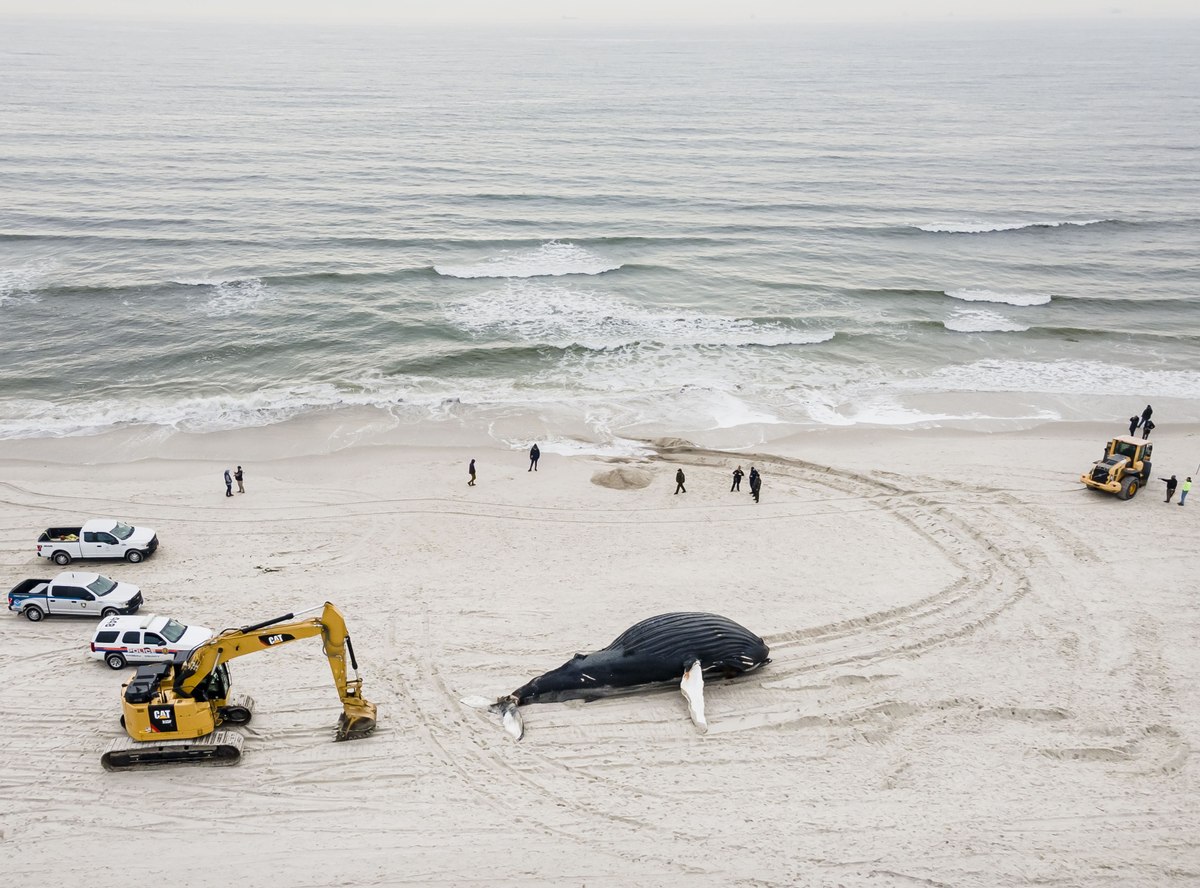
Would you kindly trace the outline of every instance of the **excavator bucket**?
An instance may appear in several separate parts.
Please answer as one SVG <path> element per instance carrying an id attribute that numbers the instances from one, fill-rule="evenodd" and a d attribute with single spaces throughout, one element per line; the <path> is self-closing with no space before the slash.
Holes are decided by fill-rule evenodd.
<path id="1" fill-rule="evenodd" d="M 376 726 L 376 718 L 377 708 L 375 704 L 362 700 L 343 700 L 344 710 L 339 720 L 335 737 L 335 741 L 339 741 L 360 739 L 367 736 L 373 732 Z"/>

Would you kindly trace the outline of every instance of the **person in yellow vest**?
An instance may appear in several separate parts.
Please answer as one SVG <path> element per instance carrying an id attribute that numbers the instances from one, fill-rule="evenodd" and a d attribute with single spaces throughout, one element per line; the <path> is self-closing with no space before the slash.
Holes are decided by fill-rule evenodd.
<path id="1" fill-rule="evenodd" d="M 1189 475 L 1181 486 L 1179 505 L 1183 506 L 1189 491 L 1190 491 L 1192 484 L 1192 479 Z"/>

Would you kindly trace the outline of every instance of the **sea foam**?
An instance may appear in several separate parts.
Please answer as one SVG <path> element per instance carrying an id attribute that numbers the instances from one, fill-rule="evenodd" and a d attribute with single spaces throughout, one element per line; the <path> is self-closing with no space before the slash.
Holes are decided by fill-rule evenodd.
<path id="1" fill-rule="evenodd" d="M 482 335 L 493 335 L 532 345 L 580 346 L 592 349 L 608 349 L 640 343 L 657 343 L 673 346 L 777 346 L 818 344 L 834 338 L 835 331 L 827 329 L 806 329 L 706 314 L 694 310 L 650 308 L 615 295 L 553 284 L 513 281 L 501 288 L 472 297 L 447 309 L 448 320 L 466 331 Z"/>
<path id="2" fill-rule="evenodd" d="M 971 333 L 992 332 L 1022 332 L 1028 330 L 1029 326 L 1015 322 L 997 313 L 984 310 L 960 310 L 943 322 L 946 329 L 957 332 Z"/>
<path id="3" fill-rule="evenodd" d="M 39 259 L 17 266 L 0 268 L 0 305 L 39 302 L 40 298 L 35 291 L 49 273 L 52 263 L 50 259 Z"/>
<path id="4" fill-rule="evenodd" d="M 943 391 L 1048 393 L 1082 395 L 1129 395 L 1136 392 L 1139 396 L 1190 399 L 1200 387 L 1200 370 L 1149 370 L 1088 360 L 1028 361 L 986 359 L 966 364 L 942 368 L 922 378 L 899 381 L 895 385 L 902 389 L 939 392 Z"/>
<path id="5" fill-rule="evenodd" d="M 178 284 L 205 288 L 212 293 L 210 298 L 197 306 L 197 310 L 210 317 L 226 317 L 251 310 L 275 298 L 275 293 L 258 278 L 215 279 L 179 279 L 172 282 Z"/>

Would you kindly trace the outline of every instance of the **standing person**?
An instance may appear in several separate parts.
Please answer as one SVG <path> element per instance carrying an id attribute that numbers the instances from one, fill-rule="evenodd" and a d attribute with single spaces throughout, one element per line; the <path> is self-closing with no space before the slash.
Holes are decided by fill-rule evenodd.
<path id="1" fill-rule="evenodd" d="M 529 452 L 530 464 L 528 471 L 536 471 L 538 462 L 540 458 L 540 450 L 538 444 L 534 443 Z"/>
<path id="2" fill-rule="evenodd" d="M 675 478 L 677 485 L 675 493 L 676 495 L 681 492 L 686 493 L 686 490 L 684 486 L 685 476 L 682 468 L 678 468 Z"/>
<path id="3" fill-rule="evenodd" d="M 758 482 L 760 476 L 756 468 L 752 465 L 748 478 L 748 482 L 750 486 L 751 493 L 753 494 Z"/>
<path id="4" fill-rule="evenodd" d="M 475 459 L 471 458 L 468 469 L 469 477 L 468 486 L 476 486 L 476 474 Z"/>
<path id="5" fill-rule="evenodd" d="M 736 491 L 740 491 L 740 484 L 744 473 L 739 464 L 732 474 L 732 481 L 731 492 Z"/>
<path id="6" fill-rule="evenodd" d="M 243 479 L 244 476 L 242 467 L 239 465 L 236 469 L 234 476 L 238 486 L 238 493 L 245 493 Z"/>
<path id="7" fill-rule="evenodd" d="M 230 470 L 227 467 L 224 471 L 224 480 L 226 487 L 226 497 L 233 497 L 232 488 L 232 478 Z"/>
<path id="8" fill-rule="evenodd" d="M 1171 500 L 1176 490 L 1178 482 L 1176 477 L 1174 474 L 1169 478 L 1159 478 L 1166 482 L 1166 497 L 1165 502 L 1169 503 Z"/>
<path id="9" fill-rule="evenodd" d="M 1183 483 L 1181 488 L 1179 504 L 1180 506 L 1184 505 L 1186 498 L 1192 486 L 1192 479 L 1189 475 Z"/>
<path id="10" fill-rule="evenodd" d="M 1151 405 L 1147 404 L 1141 416 L 1141 423 L 1143 426 L 1149 421 L 1153 411 Z"/>
<path id="11" fill-rule="evenodd" d="M 1133 436 L 1140 422 L 1140 417 L 1136 414 L 1130 417 L 1129 435 Z"/>
<path id="12" fill-rule="evenodd" d="M 1151 420 L 1147 419 L 1142 425 L 1143 431 L 1142 436 L 1143 440 L 1148 439 L 1149 434 L 1157 425 Z"/>
<path id="13" fill-rule="evenodd" d="M 751 484 L 751 492 L 755 502 L 758 503 L 760 498 L 760 492 L 762 483 L 761 474 L 755 472 L 752 477 Z"/>

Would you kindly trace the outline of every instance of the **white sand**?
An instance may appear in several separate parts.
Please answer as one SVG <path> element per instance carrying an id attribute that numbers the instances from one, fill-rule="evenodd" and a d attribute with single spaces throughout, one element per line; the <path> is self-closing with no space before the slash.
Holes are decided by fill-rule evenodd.
<path id="1" fill-rule="evenodd" d="M 279 430 L 146 441 L 84 440 L 0 444 L 0 556 L 8 583 L 58 570 L 32 556 L 35 534 L 47 525 L 106 514 L 157 528 L 163 548 L 143 565 L 105 564 L 99 570 L 142 586 L 149 610 L 216 627 L 254 622 L 332 599 L 346 613 L 380 729 L 362 742 L 331 743 L 339 708 L 318 643 L 301 642 L 233 664 L 238 688 L 259 701 L 240 766 L 107 774 L 97 760 L 118 727 L 120 674 L 84 656 L 94 623 L 58 618 L 35 624 L 1 614 L 4 680 L 0 688 L 0 839 L 8 885 L 508 885 L 1172 886 L 1200 884 L 1197 745 L 1200 741 L 1196 498 L 1185 508 L 1164 505 L 1161 481 L 1129 503 L 1084 490 L 1077 479 L 1115 429 L 1076 425 L 991 435 L 962 432 L 819 432 L 776 446 L 787 458 L 676 449 L 644 464 L 545 454 L 535 476 L 521 452 L 358 446 L 327 455 L 302 455 Z M 526 738 L 515 744 L 491 715 L 461 705 L 463 695 L 499 696 L 580 651 L 599 649 L 637 619 L 676 609 L 718 611 L 766 637 L 774 661 L 757 675 L 707 688 L 708 735 L 697 734 L 676 691 L 525 708 Z M 1200 434 L 1192 427 L 1157 431 L 1156 474 L 1189 474 L 1200 459 Z M 736 463 L 764 472 L 762 504 L 727 490 Z M 591 476 L 624 466 L 653 473 L 646 488 L 599 487 Z M 240 460 L 246 467 L 247 494 L 226 499 L 220 473 Z M 672 496 L 677 465 L 686 469 L 688 494 Z M 479 486 L 466 487 L 466 461 L 479 459 Z"/>

